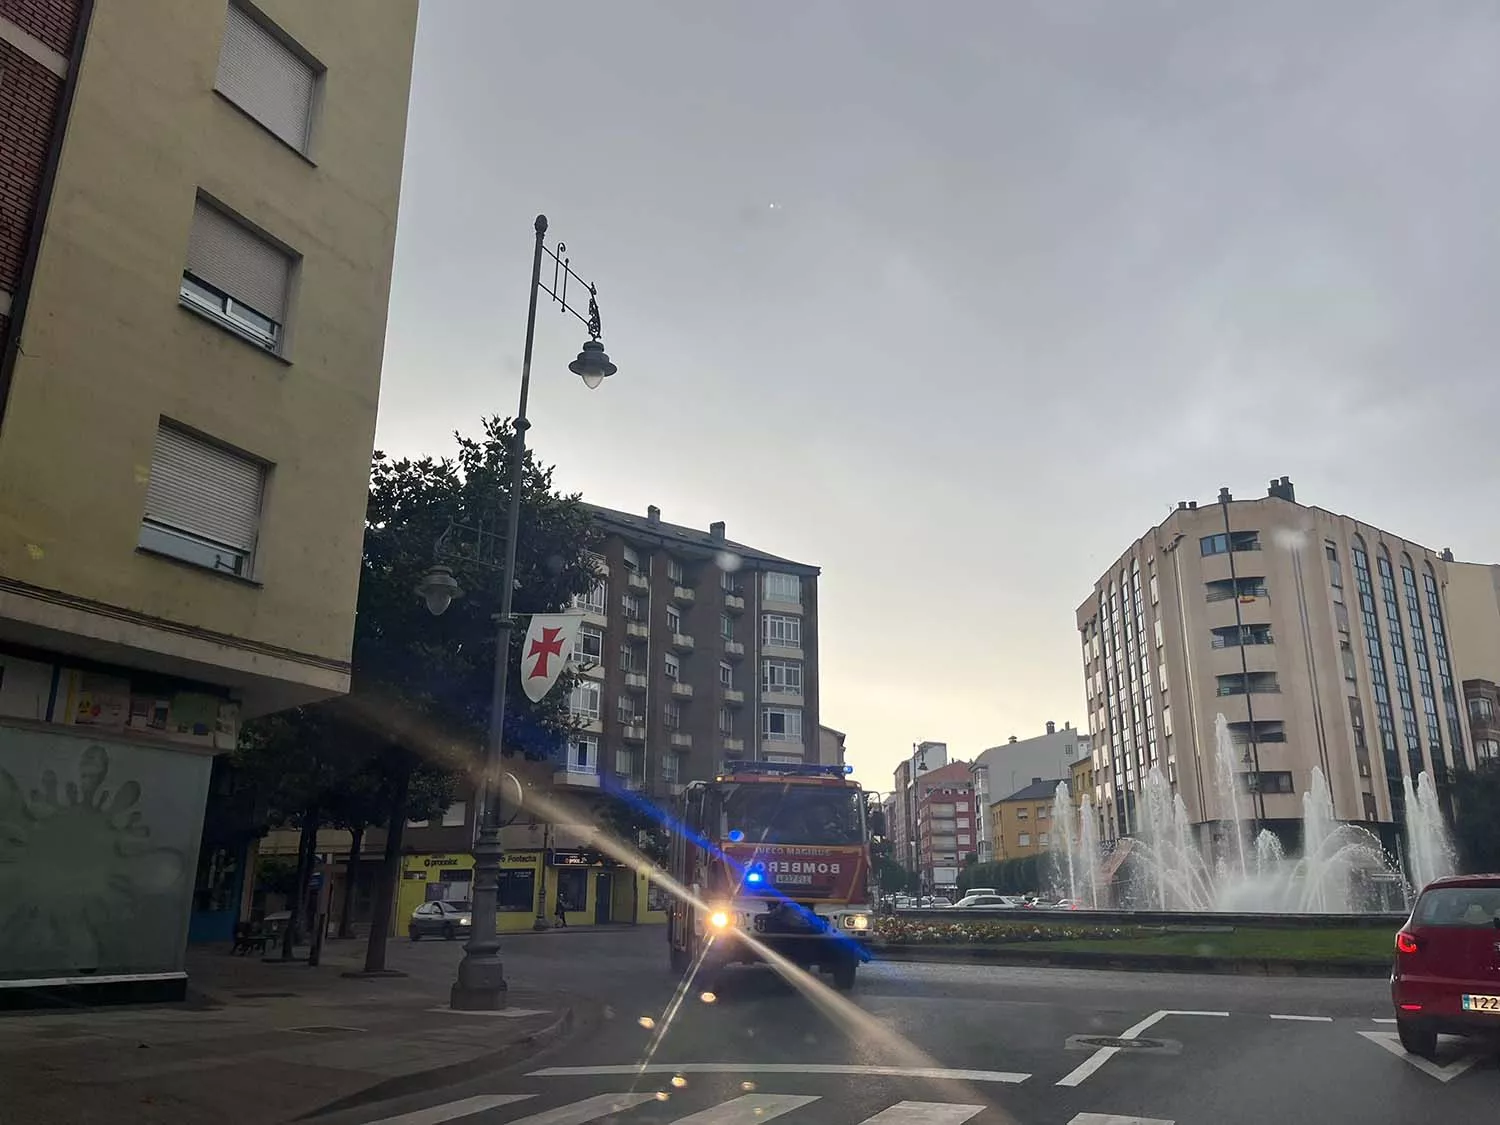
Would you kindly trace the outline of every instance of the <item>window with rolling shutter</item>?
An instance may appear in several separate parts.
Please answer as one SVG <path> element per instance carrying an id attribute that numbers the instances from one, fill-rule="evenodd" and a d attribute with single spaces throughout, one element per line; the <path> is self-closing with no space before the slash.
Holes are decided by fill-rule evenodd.
<path id="1" fill-rule="evenodd" d="M 249 574 L 258 532 L 265 476 L 264 464 L 204 440 L 164 421 L 158 427 L 139 546 L 218 571 L 244 577 Z"/>
<path id="2" fill-rule="evenodd" d="M 195 205 L 180 296 L 182 304 L 207 315 L 268 349 L 277 349 L 286 315 L 291 261 L 288 254 L 200 197 Z"/>
<path id="3" fill-rule="evenodd" d="M 215 84 L 215 89 L 281 140 L 305 155 L 308 149 L 317 70 L 239 4 L 229 3 Z"/>

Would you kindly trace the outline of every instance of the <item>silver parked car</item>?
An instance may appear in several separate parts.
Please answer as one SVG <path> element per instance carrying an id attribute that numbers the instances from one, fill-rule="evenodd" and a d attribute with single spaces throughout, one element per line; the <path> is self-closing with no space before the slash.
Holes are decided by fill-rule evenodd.
<path id="1" fill-rule="evenodd" d="M 414 910 L 409 921 L 408 932 L 411 941 L 415 942 L 426 936 L 435 936 L 450 940 L 467 933 L 472 924 L 471 902 L 464 900 L 448 900 L 425 903 Z"/>

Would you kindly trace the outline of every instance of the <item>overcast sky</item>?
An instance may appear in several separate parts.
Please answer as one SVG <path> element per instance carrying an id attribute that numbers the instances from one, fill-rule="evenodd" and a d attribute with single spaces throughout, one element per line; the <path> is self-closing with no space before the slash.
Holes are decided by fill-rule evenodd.
<path id="1" fill-rule="evenodd" d="M 447 453 L 451 431 L 516 407 L 533 215 L 545 210 L 583 275 L 598 279 L 606 345 L 621 372 L 592 394 L 565 370 L 583 338 L 572 318 L 543 311 L 534 366 L 531 440 L 562 486 L 604 504 L 700 527 L 724 519 L 732 539 L 821 566 L 823 722 L 846 731 L 859 777 L 878 788 L 915 739 L 946 740 L 957 756 L 1084 715 L 1073 612 L 1101 570 L 1181 498 L 1262 494 L 1269 477 L 1291 475 L 1300 498 L 1473 561 L 1498 561 L 1500 209 L 1500 6 L 1492 1 L 916 0 L 424 1 L 419 28 L 379 436 L 392 454 Z"/>

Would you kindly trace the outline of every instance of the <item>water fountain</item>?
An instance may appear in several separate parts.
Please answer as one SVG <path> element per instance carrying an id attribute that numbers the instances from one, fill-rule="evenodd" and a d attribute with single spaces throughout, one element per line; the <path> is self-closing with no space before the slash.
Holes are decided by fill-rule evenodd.
<path id="1" fill-rule="evenodd" d="M 1119 906 L 1148 910 L 1301 913 L 1345 913 L 1381 909 L 1379 884 L 1402 876 L 1369 829 L 1336 820 L 1330 788 L 1321 770 L 1314 768 L 1302 800 L 1302 847 L 1299 856 L 1286 856 L 1280 839 L 1267 828 L 1252 837 L 1237 769 L 1240 758 L 1223 714 L 1216 717 L 1213 796 L 1218 838 L 1205 848 L 1182 799 L 1155 765 L 1148 773 L 1137 803 L 1141 833 L 1129 843 L 1134 876 Z M 1095 817 L 1087 796 L 1075 812 L 1061 784 L 1054 802 L 1058 889 L 1092 907 L 1110 905 L 1108 889 L 1099 887 L 1100 858 Z M 1432 780 L 1424 772 L 1414 784 L 1405 780 L 1410 884 L 1417 888 L 1455 869 L 1455 855 Z"/>

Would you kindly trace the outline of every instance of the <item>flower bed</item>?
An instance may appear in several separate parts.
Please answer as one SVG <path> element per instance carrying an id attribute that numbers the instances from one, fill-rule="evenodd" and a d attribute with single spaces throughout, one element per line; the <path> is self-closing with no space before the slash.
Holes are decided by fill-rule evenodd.
<path id="1" fill-rule="evenodd" d="M 1139 928 L 1114 925 L 1051 923 L 1041 924 L 1030 921 L 942 921 L 883 916 L 877 919 L 874 932 L 876 940 L 891 944 L 930 945 L 957 944 L 993 944 L 1088 940 L 1105 941 L 1134 937 Z"/>

